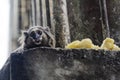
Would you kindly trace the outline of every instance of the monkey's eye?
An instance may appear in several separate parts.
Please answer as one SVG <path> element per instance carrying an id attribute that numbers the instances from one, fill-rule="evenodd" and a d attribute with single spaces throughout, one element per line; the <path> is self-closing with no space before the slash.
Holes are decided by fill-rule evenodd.
<path id="1" fill-rule="evenodd" d="M 43 34 L 41 33 L 43 32 L 38 30 L 37 32 L 39 35 Z"/>
<path id="2" fill-rule="evenodd" d="M 34 31 L 33 30 L 30 34 L 31 37 L 35 38 L 35 36 L 36 36 Z"/>

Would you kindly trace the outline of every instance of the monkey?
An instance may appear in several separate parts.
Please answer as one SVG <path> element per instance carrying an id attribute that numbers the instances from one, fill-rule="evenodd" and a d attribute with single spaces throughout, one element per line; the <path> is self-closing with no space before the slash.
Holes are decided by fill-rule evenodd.
<path id="1" fill-rule="evenodd" d="M 13 51 L 12 53 L 20 53 L 24 51 L 25 50 L 26 50 L 38 47 L 50 47 L 55 48 L 55 40 L 53 34 L 51 33 L 49 28 L 48 27 L 36 26 L 32 26 L 34 27 L 30 27 L 27 31 L 22 31 L 22 34 L 20 38 L 19 39 L 20 45 L 21 43 L 20 47 Z M 0 71 L 0 80 L 10 80 L 10 58 L 9 56 L 5 64 L 1 70 Z"/>
<path id="2" fill-rule="evenodd" d="M 19 39 L 20 45 L 21 43 L 20 47 L 13 51 L 12 53 L 21 53 L 25 50 L 26 50 L 38 47 L 50 47 L 55 48 L 55 39 L 52 33 L 51 33 L 49 28 L 48 27 L 36 26 L 32 26 L 34 27 L 30 27 L 27 31 L 23 31 L 21 37 Z M 9 56 L 5 64 L 1 70 L 0 71 L 0 80 L 10 80 L 10 67 L 11 61 L 10 63 L 10 58 Z"/>
<path id="3" fill-rule="evenodd" d="M 38 47 L 50 47 L 55 48 L 55 39 L 49 28 L 49 27 L 36 26 L 32 26 L 34 27 L 30 27 L 27 31 L 22 31 L 22 34 L 18 41 L 19 41 L 21 45 L 20 48 L 16 49 L 14 52 L 18 51 L 16 52 L 18 52 L 22 50 L 25 50 Z"/>

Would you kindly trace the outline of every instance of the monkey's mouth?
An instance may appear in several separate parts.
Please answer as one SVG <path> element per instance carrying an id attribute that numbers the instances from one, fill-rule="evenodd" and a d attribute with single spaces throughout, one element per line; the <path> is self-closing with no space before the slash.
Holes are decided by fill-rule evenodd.
<path id="1" fill-rule="evenodd" d="M 41 40 L 34 40 L 34 43 L 37 45 L 41 44 Z"/>

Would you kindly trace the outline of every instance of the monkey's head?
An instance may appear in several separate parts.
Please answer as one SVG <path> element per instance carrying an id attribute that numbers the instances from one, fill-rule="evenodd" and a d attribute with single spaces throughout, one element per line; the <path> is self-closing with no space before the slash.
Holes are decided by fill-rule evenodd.
<path id="1" fill-rule="evenodd" d="M 51 33 L 49 28 L 47 27 L 37 26 L 33 26 L 35 27 L 32 27 L 26 31 L 23 32 L 24 38 L 24 48 L 26 49 L 38 47 L 55 47 L 55 41 L 53 35 Z"/>

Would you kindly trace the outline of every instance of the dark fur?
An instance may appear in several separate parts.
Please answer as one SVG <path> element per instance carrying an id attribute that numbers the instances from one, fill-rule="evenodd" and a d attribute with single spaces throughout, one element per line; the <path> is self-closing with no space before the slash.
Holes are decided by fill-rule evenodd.
<path id="1" fill-rule="evenodd" d="M 54 49 L 55 45 L 55 41 L 54 37 L 51 33 L 49 28 L 47 27 L 37 26 L 33 26 L 35 27 L 31 27 L 26 31 L 22 32 L 22 35 L 19 40 L 21 44 L 21 47 L 19 48 L 25 49 L 23 50 L 37 47 L 53 47 Z M 38 34 L 38 31 L 43 32 L 40 34 Z M 32 31 L 33 32 L 35 36 L 31 35 Z M 37 34 L 38 37 L 36 37 Z"/>

